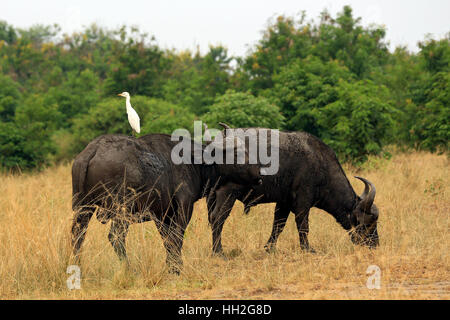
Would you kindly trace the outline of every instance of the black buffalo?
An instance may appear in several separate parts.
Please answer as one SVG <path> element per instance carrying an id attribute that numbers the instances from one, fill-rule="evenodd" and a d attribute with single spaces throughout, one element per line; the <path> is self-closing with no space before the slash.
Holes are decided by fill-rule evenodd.
<path id="1" fill-rule="evenodd" d="M 177 142 L 171 141 L 170 135 L 152 134 L 136 138 L 120 135 L 104 135 L 93 140 L 75 159 L 72 168 L 73 198 L 73 208 L 75 212 L 72 228 L 72 241 L 74 256 L 79 259 L 80 250 L 92 215 L 96 212 L 98 218 L 103 224 L 111 220 L 111 226 L 108 238 L 120 259 L 126 260 L 125 239 L 130 224 L 153 220 L 162 237 L 167 254 L 167 262 L 171 271 L 178 272 L 181 265 L 181 253 L 184 232 L 191 218 L 194 202 L 208 194 L 213 186 L 219 187 L 221 183 L 230 183 L 250 185 L 260 182 L 259 166 L 249 165 L 204 164 L 174 164 L 171 158 L 171 153 Z M 201 150 L 205 149 L 205 145 L 200 145 Z M 192 151 L 192 163 L 194 163 L 194 156 Z M 189 140 L 193 147 L 195 142 Z"/>
<path id="2" fill-rule="evenodd" d="M 364 178 L 358 177 L 365 185 L 364 191 L 360 197 L 355 193 L 342 168 L 333 150 L 319 139 L 313 135 L 303 132 L 279 132 L 279 169 L 276 174 L 264 176 L 262 184 L 254 187 L 240 186 L 231 182 L 215 190 L 208 198 L 209 212 L 209 221 L 212 227 L 213 245 L 213 252 L 217 254 L 223 254 L 221 239 L 222 228 L 236 200 L 243 201 L 246 213 L 252 205 L 276 202 L 272 232 L 265 247 L 268 252 L 273 249 L 291 211 L 295 214 L 295 220 L 299 235 L 301 249 L 315 251 L 310 247 L 307 236 L 309 229 L 308 217 L 310 208 L 315 207 L 325 210 L 332 215 L 345 230 L 349 231 L 352 241 L 356 244 L 363 244 L 373 248 L 379 244 L 379 239 L 377 230 L 378 208 L 373 204 L 376 192 L 374 185 Z M 233 135 L 236 129 L 232 129 L 222 123 L 228 135 Z M 271 129 L 255 128 L 259 139 L 260 130 L 269 130 Z"/>

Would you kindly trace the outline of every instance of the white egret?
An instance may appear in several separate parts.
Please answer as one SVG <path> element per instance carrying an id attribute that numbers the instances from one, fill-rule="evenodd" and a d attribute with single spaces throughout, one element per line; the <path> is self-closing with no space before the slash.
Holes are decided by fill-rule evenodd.
<path id="1" fill-rule="evenodd" d="M 126 107 L 128 118 L 128 120 L 132 128 L 135 132 L 140 133 L 140 119 L 137 113 L 132 107 L 130 101 L 130 94 L 127 92 L 123 92 L 117 95 L 127 98 L 126 99 Z"/>

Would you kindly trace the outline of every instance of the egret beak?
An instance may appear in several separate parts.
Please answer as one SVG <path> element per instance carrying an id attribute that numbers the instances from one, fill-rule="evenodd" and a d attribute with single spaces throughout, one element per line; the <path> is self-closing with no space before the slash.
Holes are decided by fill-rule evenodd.
<path id="1" fill-rule="evenodd" d="M 121 93 L 116 95 L 120 96 L 123 96 Z"/>

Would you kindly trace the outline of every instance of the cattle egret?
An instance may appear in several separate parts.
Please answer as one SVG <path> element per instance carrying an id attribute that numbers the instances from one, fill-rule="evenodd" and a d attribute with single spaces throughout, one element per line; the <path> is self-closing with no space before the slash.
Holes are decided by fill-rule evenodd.
<path id="1" fill-rule="evenodd" d="M 127 92 L 123 92 L 117 95 L 127 98 L 126 99 L 126 111 L 127 109 L 128 120 L 132 128 L 136 133 L 140 133 L 140 119 L 137 113 L 132 107 L 130 101 L 130 94 Z"/>

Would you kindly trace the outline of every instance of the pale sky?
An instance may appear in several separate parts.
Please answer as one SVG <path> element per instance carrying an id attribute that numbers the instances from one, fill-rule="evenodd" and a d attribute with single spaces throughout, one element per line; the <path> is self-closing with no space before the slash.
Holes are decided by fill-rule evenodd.
<path id="1" fill-rule="evenodd" d="M 80 31 L 82 27 L 95 22 L 99 25 L 112 28 L 125 24 L 139 26 L 141 30 L 155 36 L 158 44 L 164 48 L 189 49 L 194 50 L 198 45 L 202 52 L 206 52 L 210 44 L 215 45 L 220 44 L 228 48 L 230 55 L 243 56 L 261 37 L 261 31 L 265 29 L 269 18 L 282 14 L 290 16 L 298 14 L 304 9 L 307 14 L 307 20 L 313 19 L 318 20 L 319 13 L 326 7 L 333 16 L 347 4 L 351 5 L 355 16 L 362 17 L 363 26 L 371 23 L 384 24 L 387 28 L 387 39 L 391 45 L 391 49 L 398 45 L 406 45 L 411 51 L 417 51 L 417 42 L 423 39 L 428 32 L 436 37 L 443 37 L 450 29 L 450 0 L 363 0 L 334 0 L 271 0 L 183 0 L 146 1 L 134 0 L 121 1 L 115 0 L 92 0 L 66 1 L 42 0 L 38 1 L 12 0 L 0 0 L 0 20 L 5 20 L 16 27 L 28 27 L 34 24 L 59 24 L 65 32 Z"/>

